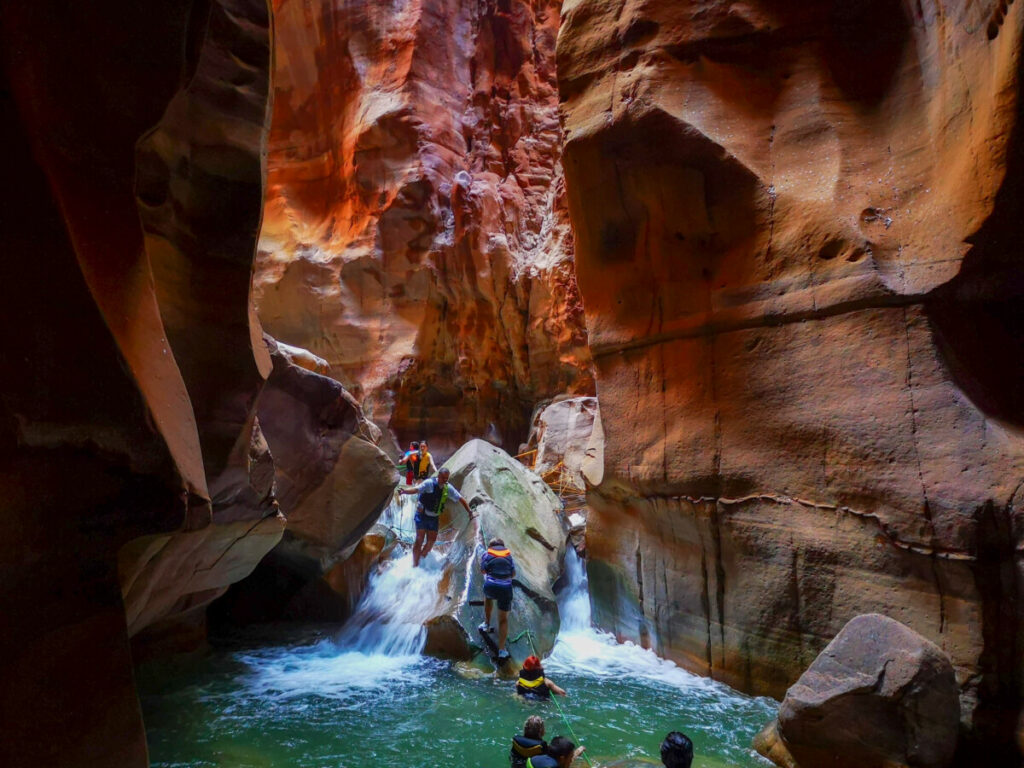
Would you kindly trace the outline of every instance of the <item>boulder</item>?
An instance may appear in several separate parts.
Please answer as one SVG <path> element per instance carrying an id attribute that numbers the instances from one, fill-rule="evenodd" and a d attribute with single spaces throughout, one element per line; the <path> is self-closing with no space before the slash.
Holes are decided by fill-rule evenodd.
<path id="1" fill-rule="evenodd" d="M 944 768 L 951 765 L 957 743 L 960 712 L 958 689 L 951 661 L 941 649 L 901 623 L 876 613 L 852 618 L 785 695 L 776 723 L 770 724 L 754 742 L 759 752 L 784 768 L 809 768 L 826 765 L 836 768 Z"/>
<path id="2" fill-rule="evenodd" d="M 567 481 L 579 489 L 585 488 L 582 470 L 598 410 L 598 403 L 596 397 L 575 397 L 555 401 L 539 412 L 535 417 L 531 435 L 531 443 L 535 443 L 537 451 L 533 470 L 542 476 L 562 464 Z"/>
<path id="3" fill-rule="evenodd" d="M 552 648 L 559 624 L 553 585 L 561 574 L 567 533 L 560 515 L 560 503 L 557 497 L 540 478 L 502 450 L 482 440 L 473 440 L 465 445 L 444 464 L 452 471 L 452 482 L 467 500 L 477 517 L 478 538 L 475 547 L 465 553 L 472 561 L 467 572 L 471 575 L 467 596 L 457 614 L 463 626 L 473 631 L 482 618 L 482 609 L 472 603 L 483 599 L 479 560 L 491 538 L 501 538 L 511 551 L 517 566 L 516 587 L 510 619 L 510 638 L 527 628 L 532 629 L 538 653 L 545 654 Z M 517 657 L 529 656 L 529 642 L 525 638 L 509 650 Z"/>
<path id="4" fill-rule="evenodd" d="M 217 608 L 217 623 L 244 623 L 274 620 L 342 620 L 349 615 L 364 582 L 369 564 L 385 545 L 385 539 L 366 541 L 364 537 L 387 504 L 398 477 L 394 465 L 377 445 L 381 432 L 363 417 L 361 408 L 340 383 L 294 362 L 305 358 L 302 350 L 281 347 L 272 337 L 264 336 L 273 367 L 259 402 L 260 422 L 274 458 L 275 493 L 289 523 L 282 539 L 247 580 L 237 585 L 224 603 Z M 356 551 L 360 557 L 349 568 L 335 568 Z"/>

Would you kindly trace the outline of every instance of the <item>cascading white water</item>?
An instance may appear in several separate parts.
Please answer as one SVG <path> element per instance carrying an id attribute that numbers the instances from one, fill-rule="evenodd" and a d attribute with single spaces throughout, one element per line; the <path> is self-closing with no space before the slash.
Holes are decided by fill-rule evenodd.
<path id="1" fill-rule="evenodd" d="M 566 557 L 567 584 L 559 594 L 560 631 L 551 654 L 544 662 L 546 670 L 600 678 L 623 676 L 633 679 L 645 679 L 682 689 L 705 688 L 718 685 L 712 681 L 694 675 L 659 657 L 653 652 L 629 642 L 619 643 L 612 634 L 593 628 L 591 621 L 591 605 L 585 565 L 574 549 L 569 548 Z"/>

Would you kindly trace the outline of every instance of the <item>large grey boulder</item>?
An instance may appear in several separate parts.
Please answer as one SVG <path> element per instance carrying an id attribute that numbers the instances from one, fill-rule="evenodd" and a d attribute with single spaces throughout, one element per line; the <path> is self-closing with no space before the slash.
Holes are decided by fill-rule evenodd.
<path id="1" fill-rule="evenodd" d="M 469 524 L 460 506 L 451 503 L 441 519 L 442 526 L 449 527 L 450 536 L 441 535 L 444 572 L 440 581 L 442 611 L 428 622 L 428 649 L 444 648 L 442 655 L 469 658 L 479 650 L 480 639 L 475 628 L 483 618 L 482 580 L 478 564 L 490 538 L 503 538 L 517 563 L 517 579 L 510 619 L 510 638 L 529 628 L 533 632 L 538 653 L 544 654 L 552 649 L 559 625 L 554 585 L 561 573 L 565 553 L 566 531 L 561 520 L 559 499 L 538 476 L 502 450 L 480 439 L 465 444 L 443 465 L 451 470 L 451 481 L 467 501 L 477 518 Z M 531 652 L 525 637 L 509 649 L 514 659 L 520 660 Z M 496 614 L 491 621 L 496 626 Z"/>
<path id="2" fill-rule="evenodd" d="M 557 468 L 560 462 L 565 469 L 566 475 L 577 488 L 584 488 L 582 466 L 587 457 L 587 452 L 598 411 L 598 403 L 595 397 L 574 397 L 553 402 L 538 413 L 534 420 L 530 443 L 535 442 L 537 452 L 533 469 L 540 475 Z"/>
<path id="3" fill-rule="evenodd" d="M 810 768 L 827 765 L 831 768 L 947 768 L 952 762 L 958 734 L 959 714 L 958 690 L 951 661 L 940 648 L 899 622 L 875 613 L 852 618 L 787 692 L 775 723 L 770 724 L 754 742 L 758 751 L 784 768 Z"/>

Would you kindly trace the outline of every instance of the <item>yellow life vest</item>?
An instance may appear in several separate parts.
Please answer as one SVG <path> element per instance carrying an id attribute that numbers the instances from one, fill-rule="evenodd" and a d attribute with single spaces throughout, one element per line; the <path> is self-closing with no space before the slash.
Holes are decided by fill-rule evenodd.
<path id="1" fill-rule="evenodd" d="M 540 687 L 540 686 L 545 684 L 545 678 L 542 676 L 534 680 L 526 680 L 521 677 L 518 680 L 518 685 L 531 689 Z"/>
<path id="2" fill-rule="evenodd" d="M 418 473 L 425 474 L 429 469 L 431 457 L 429 451 L 422 450 L 419 455 L 419 464 Z"/>

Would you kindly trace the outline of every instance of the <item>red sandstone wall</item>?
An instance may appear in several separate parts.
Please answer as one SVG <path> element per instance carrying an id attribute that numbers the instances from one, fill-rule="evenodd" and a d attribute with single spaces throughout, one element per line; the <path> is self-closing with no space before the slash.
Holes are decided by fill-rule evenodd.
<path id="1" fill-rule="evenodd" d="M 454 448 L 470 436 L 487 436 L 514 449 L 525 436 L 532 405 L 559 392 L 592 392 L 585 330 L 571 263 L 572 251 L 559 158 L 561 141 L 554 70 L 554 45 L 559 22 L 558 0 L 425 0 L 392 4 L 275 1 L 276 48 L 275 98 L 268 159 L 268 186 L 255 285 L 260 320 L 275 338 L 307 348 L 328 361 L 335 375 L 361 400 L 368 417 L 404 440 L 437 436 L 434 449 Z"/>
<path id="2" fill-rule="evenodd" d="M 605 439 L 603 464 L 595 469 L 588 543 L 594 583 L 603 589 L 600 620 L 624 636 L 644 639 L 687 666 L 747 690 L 779 694 L 849 618 L 860 612 L 881 611 L 917 629 L 951 653 L 964 689 L 965 714 L 1007 744 L 1019 705 L 1021 630 L 1019 493 L 1024 475 L 1021 279 L 1017 251 L 1021 237 L 1019 112 L 1021 8 L 987 3 L 744 3 L 575 0 L 564 5 L 557 64 L 566 139 L 563 162 L 576 241 L 576 265 L 595 365 Z"/>

